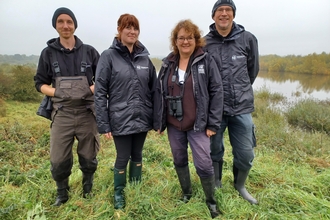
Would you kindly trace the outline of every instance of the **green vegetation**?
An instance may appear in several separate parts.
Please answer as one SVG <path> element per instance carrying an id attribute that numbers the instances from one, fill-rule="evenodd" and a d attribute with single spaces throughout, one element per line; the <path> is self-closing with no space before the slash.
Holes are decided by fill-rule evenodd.
<path id="1" fill-rule="evenodd" d="M 95 176 L 94 197 L 89 199 L 82 199 L 81 173 L 76 156 L 70 179 L 70 199 L 66 204 L 59 207 L 51 206 L 56 196 L 56 187 L 50 173 L 49 150 L 50 137 L 48 120 L 35 115 L 42 95 L 35 91 L 33 81 L 35 68 L 32 64 L 18 65 L 0 64 L 0 219 L 129 219 L 206 219 L 210 218 L 204 199 L 202 188 L 190 157 L 190 168 L 192 177 L 193 197 L 187 205 L 179 201 L 181 191 L 172 162 L 172 157 L 166 134 L 161 136 L 152 131 L 148 135 L 144 148 L 143 175 L 142 183 L 138 185 L 128 185 L 125 189 L 127 204 L 125 211 L 115 211 L 113 207 L 113 166 L 116 155 L 113 140 L 107 140 L 101 135 L 101 149 L 98 156 L 99 166 Z M 329 102 L 321 102 L 314 100 L 302 100 L 289 106 L 285 111 L 277 107 L 289 105 L 283 95 L 269 92 L 265 87 L 256 92 L 254 119 L 258 146 L 255 149 L 256 158 L 247 183 L 247 188 L 261 203 L 256 206 L 252 206 L 240 197 L 233 187 L 231 147 L 226 135 L 225 143 L 227 147 L 224 166 L 223 188 L 216 191 L 216 197 L 223 212 L 222 219 L 330 219 L 330 122 L 328 118 Z M 317 55 L 313 54 L 311 65 L 303 64 L 304 57 L 295 57 L 261 56 L 261 67 L 268 71 L 277 70 L 272 67 L 281 66 L 280 71 L 320 74 L 310 67 L 322 60 L 329 66 L 328 54 Z M 161 59 L 151 58 L 158 71 L 161 65 Z M 305 65 L 304 71 L 300 70 L 301 65 Z M 292 61 L 297 63 L 293 69 Z M 77 152 L 75 144 L 73 152 Z"/>
<path id="2" fill-rule="evenodd" d="M 324 53 L 318 54 L 313 53 L 306 56 L 299 56 L 291 55 L 283 57 L 276 55 L 270 55 L 260 56 L 260 71 L 279 72 L 287 72 L 307 74 L 311 74 L 330 75 L 330 54 Z"/>
<path id="3" fill-rule="evenodd" d="M 314 131 L 323 132 L 330 135 L 330 119 L 329 115 L 330 109 L 330 101 L 319 101 L 311 99 L 307 99 L 300 102 L 289 110 L 287 113 L 288 122 L 293 125 L 310 131 Z"/>
<path id="4" fill-rule="evenodd" d="M 185 204 L 179 201 L 181 190 L 173 166 L 171 153 L 166 135 L 161 136 L 152 131 L 148 135 L 144 148 L 143 175 L 142 183 L 138 185 L 127 185 L 126 192 L 127 208 L 123 211 L 115 211 L 113 207 L 113 166 L 115 158 L 114 142 L 101 137 L 101 149 L 98 156 L 99 166 L 95 176 L 94 197 L 87 199 L 82 198 L 81 174 L 76 156 L 70 180 L 71 191 L 69 202 L 59 207 L 51 206 L 56 196 L 56 186 L 50 175 L 49 150 L 49 121 L 35 114 L 40 103 L 30 102 L 6 101 L 6 117 L 0 117 L 0 219 L 144 219 L 210 219 L 209 213 L 204 201 L 204 196 L 200 182 L 190 157 L 190 167 L 192 178 L 193 196 L 189 203 Z M 253 115 L 258 145 L 255 149 L 256 158 L 247 183 L 247 188 L 259 201 L 260 205 L 252 206 L 240 197 L 233 187 L 231 148 L 226 135 L 225 143 L 228 147 L 225 156 L 223 188 L 216 191 L 216 197 L 224 214 L 218 219 L 330 219 L 330 138 L 328 134 L 329 121 L 323 120 L 326 108 L 322 103 L 307 101 L 291 106 L 285 114 L 275 106 L 286 102 L 285 98 L 278 94 L 273 94 L 265 89 L 256 92 L 256 109 Z"/>
<path id="5" fill-rule="evenodd" d="M 0 99 L 6 100 L 25 101 L 41 101 L 42 95 L 36 91 L 34 84 L 33 78 L 36 72 L 36 68 L 29 65 L 14 65 L 2 64 L 0 67 Z M 1 113 L 1 107 L 0 109 L 0 115 Z"/>

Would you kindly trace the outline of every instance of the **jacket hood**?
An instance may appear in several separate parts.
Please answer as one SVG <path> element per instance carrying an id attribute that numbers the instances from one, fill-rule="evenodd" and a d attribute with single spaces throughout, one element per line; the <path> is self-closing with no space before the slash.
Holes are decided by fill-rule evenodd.
<path id="1" fill-rule="evenodd" d="M 112 43 L 112 44 L 109 49 L 115 49 L 121 52 L 122 53 L 126 53 L 130 54 L 130 53 L 127 47 L 120 42 L 117 37 L 115 37 Z M 148 56 L 149 54 L 149 53 L 146 47 L 139 41 L 137 42 L 137 46 L 134 46 L 133 51 L 134 56 L 140 55 L 144 56 Z"/>
<path id="2" fill-rule="evenodd" d="M 60 42 L 60 38 L 58 37 L 59 38 L 54 38 L 47 41 L 48 48 L 49 47 L 56 49 L 54 50 L 65 51 L 66 48 L 63 47 Z M 74 50 L 77 49 L 83 45 L 83 43 L 77 36 L 73 36 L 75 37 L 75 45 Z"/>
<path id="3" fill-rule="evenodd" d="M 245 30 L 244 26 L 243 26 L 239 24 L 235 24 L 237 23 L 233 22 L 232 30 L 231 31 L 228 35 L 228 36 L 224 37 L 227 39 L 236 39 L 239 34 L 245 31 Z M 214 23 L 209 26 L 210 33 L 215 36 L 222 37 L 218 32 L 216 29 L 215 24 L 216 23 Z"/>

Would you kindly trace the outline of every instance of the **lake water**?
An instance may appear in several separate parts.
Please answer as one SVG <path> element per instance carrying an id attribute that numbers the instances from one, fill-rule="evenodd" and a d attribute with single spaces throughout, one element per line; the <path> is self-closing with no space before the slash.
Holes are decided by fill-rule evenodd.
<path id="1" fill-rule="evenodd" d="M 254 91 L 263 88 L 268 89 L 272 93 L 279 93 L 286 97 L 290 100 L 295 100 L 305 98 L 314 98 L 320 100 L 325 100 L 330 99 L 330 76 L 320 76 L 300 74 L 288 73 L 274 73 L 260 72 L 253 85 Z"/>

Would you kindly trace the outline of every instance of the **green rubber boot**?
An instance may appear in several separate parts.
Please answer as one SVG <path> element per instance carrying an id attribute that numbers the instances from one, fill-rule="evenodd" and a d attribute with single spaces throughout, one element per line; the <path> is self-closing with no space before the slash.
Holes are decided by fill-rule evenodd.
<path id="1" fill-rule="evenodd" d="M 125 206 L 125 202 L 124 189 L 126 185 L 126 169 L 118 169 L 114 168 L 114 208 L 117 209 L 123 209 Z"/>
<path id="2" fill-rule="evenodd" d="M 137 183 L 141 182 L 142 170 L 142 162 L 138 162 L 130 161 L 129 168 L 129 181 L 132 183 Z"/>

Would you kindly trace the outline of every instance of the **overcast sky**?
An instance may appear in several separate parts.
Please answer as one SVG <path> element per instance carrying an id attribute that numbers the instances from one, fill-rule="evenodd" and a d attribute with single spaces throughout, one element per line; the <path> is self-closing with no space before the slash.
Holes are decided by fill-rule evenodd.
<path id="1" fill-rule="evenodd" d="M 134 14 L 140 20 L 140 40 L 148 49 L 151 56 L 166 56 L 169 52 L 169 37 L 172 29 L 179 20 L 190 19 L 200 27 L 204 34 L 208 34 L 209 26 L 213 21 L 211 17 L 211 10 L 216 0 L 79 0 L 0 0 L 0 25 L 1 29 L 0 40 L 0 54 L 11 55 L 15 54 L 40 55 L 41 50 L 45 47 L 48 40 L 58 35 L 51 22 L 54 11 L 60 7 L 68 7 L 73 11 L 78 22 L 78 27 L 75 33 L 84 43 L 94 46 L 100 53 L 109 47 L 117 31 L 116 24 L 120 15 L 124 13 Z M 242 25 L 257 37 L 259 44 L 259 55 L 276 54 L 281 56 L 290 55 L 307 55 L 313 53 L 330 53 L 330 0 L 234 0 L 237 9 L 234 21 Z"/>

